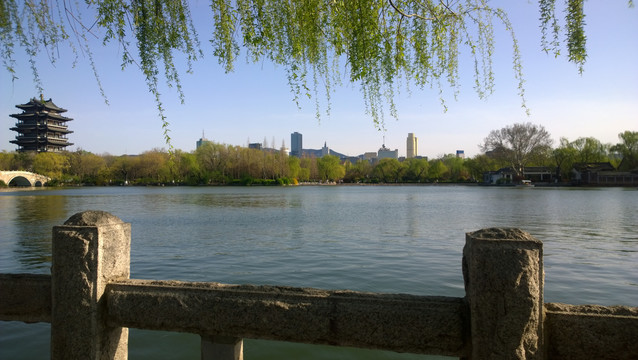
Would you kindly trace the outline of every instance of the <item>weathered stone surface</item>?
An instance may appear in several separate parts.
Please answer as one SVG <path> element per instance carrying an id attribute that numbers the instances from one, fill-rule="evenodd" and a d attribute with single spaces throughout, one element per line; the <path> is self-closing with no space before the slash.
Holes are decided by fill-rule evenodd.
<path id="1" fill-rule="evenodd" d="M 542 359 L 544 354 L 549 359 L 638 359 L 638 307 L 589 305 L 543 304 L 543 280 L 542 243 L 519 229 L 487 229 L 467 234 L 463 255 L 463 273 L 467 295 L 465 299 L 272 286 L 234 285 L 169 281 L 129 280 L 130 226 L 111 214 L 93 211 L 75 214 L 64 225 L 53 228 L 53 275 L 0 274 L 0 320 L 33 322 L 49 320 L 52 324 L 52 359 L 126 359 L 128 331 L 124 326 L 148 329 L 196 333 L 202 335 L 202 358 L 224 358 L 241 360 L 243 355 L 242 338 L 253 338 L 381 349 L 408 352 L 446 355 L 474 359 Z"/>
<path id="2" fill-rule="evenodd" d="M 542 325 L 543 279 L 542 243 L 527 233 L 517 229 L 490 228 L 466 234 L 466 242 L 463 252 L 463 273 L 465 281 L 466 298 L 469 303 L 470 313 L 472 346 L 471 359 L 542 359 Z"/>
<path id="3" fill-rule="evenodd" d="M 0 274 L 0 321 L 21 321 L 29 323 L 34 322 L 51 322 L 51 275 L 21 274 Z"/>
<path id="4" fill-rule="evenodd" d="M 109 281 L 129 278 L 130 248 L 130 225 L 110 214 L 98 211 L 89 211 L 73 215 L 63 226 L 54 226 L 52 249 L 52 306 L 51 321 L 52 325 L 51 354 L 52 359 L 127 359 L 128 329 L 107 326 L 104 320 L 106 308 L 104 293 L 104 288 Z"/>
<path id="5" fill-rule="evenodd" d="M 123 280 L 108 285 L 108 315 L 113 325 L 149 329 L 187 332 L 228 336 L 239 338 L 250 338 L 349 346 L 409 352 L 459 356 L 466 356 L 466 346 L 464 342 L 466 307 L 461 298 L 430 297 L 395 294 L 381 294 L 271 286 L 229 285 L 210 283 L 188 283 L 173 281 Z"/>
<path id="6" fill-rule="evenodd" d="M 201 335 L 201 360 L 243 360 L 243 340 L 240 338 L 221 336 L 217 336 L 213 335 L 211 336 Z"/>
<path id="7" fill-rule="evenodd" d="M 90 211 L 86 211 L 77 213 L 71 216 L 63 225 L 70 226 L 94 226 L 111 225 L 115 225 L 123 223 L 121 219 L 116 216 L 104 211 L 94 210 Z"/>
<path id="8" fill-rule="evenodd" d="M 548 359 L 610 359 L 623 360 L 638 359 L 638 307 L 616 306 L 607 307 L 596 305 L 570 305 L 554 303 L 547 303 L 545 307 L 546 313 L 545 328 Z"/>

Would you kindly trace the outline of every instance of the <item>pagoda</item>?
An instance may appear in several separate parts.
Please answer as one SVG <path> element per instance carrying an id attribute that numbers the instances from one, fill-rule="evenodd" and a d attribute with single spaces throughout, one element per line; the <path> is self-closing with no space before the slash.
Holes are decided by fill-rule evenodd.
<path id="1" fill-rule="evenodd" d="M 19 114 L 11 114 L 10 116 L 17 119 L 16 125 L 9 129 L 18 133 L 15 140 L 9 142 L 18 145 L 18 151 L 57 152 L 64 150 L 66 146 L 73 145 L 73 143 L 68 143 L 67 134 L 74 132 L 69 130 L 65 123 L 74 119 L 60 115 L 68 110 L 59 107 L 54 104 L 51 99 L 47 101 L 32 98 L 28 103 L 15 106 L 24 111 Z"/>

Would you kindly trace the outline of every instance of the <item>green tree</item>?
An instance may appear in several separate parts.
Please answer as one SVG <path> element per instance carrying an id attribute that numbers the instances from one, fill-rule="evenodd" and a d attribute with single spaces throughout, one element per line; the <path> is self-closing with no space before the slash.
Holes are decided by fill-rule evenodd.
<path id="1" fill-rule="evenodd" d="M 548 149 L 550 149 L 552 141 L 549 134 L 542 125 L 536 125 L 529 123 L 517 123 L 498 130 L 494 130 L 484 139 L 484 143 L 481 147 L 482 151 L 494 158 L 509 164 L 518 177 L 522 177 L 524 168 L 530 161 L 541 156 L 541 154 L 546 154 Z"/>
<path id="2" fill-rule="evenodd" d="M 137 158 L 132 156 L 127 155 L 124 155 L 113 158 L 110 162 L 109 169 L 109 176 L 111 180 L 117 183 L 127 184 L 133 180 L 137 178 Z"/>
<path id="3" fill-rule="evenodd" d="M 391 158 L 383 158 L 375 165 L 373 173 L 381 182 L 388 183 L 395 183 L 400 181 L 402 177 L 403 173 L 405 169 L 402 165 L 397 159 Z"/>
<path id="4" fill-rule="evenodd" d="M 560 138 L 560 143 L 559 147 L 553 150 L 552 153 L 557 170 L 557 180 L 562 181 L 570 178 L 573 167 L 574 162 L 576 162 L 577 152 L 572 143 L 569 142 L 567 138 Z"/>
<path id="5" fill-rule="evenodd" d="M 448 170 L 447 176 L 448 180 L 455 181 L 467 181 L 470 176 L 469 172 L 465 166 L 464 159 L 460 158 L 453 154 L 448 154 L 441 159 Z"/>
<path id="6" fill-rule="evenodd" d="M 360 182 L 365 182 L 369 181 L 372 174 L 373 168 L 372 164 L 367 160 L 359 159 L 354 164 L 350 164 L 346 171 L 344 178 L 345 182 L 355 183 Z"/>
<path id="7" fill-rule="evenodd" d="M 67 157 L 69 166 L 67 173 L 79 182 L 82 183 L 89 183 L 93 184 L 104 183 L 105 179 L 101 179 L 100 175 L 102 170 L 106 167 L 106 160 L 102 157 L 79 149 L 76 151 L 71 153 L 67 153 Z"/>
<path id="8" fill-rule="evenodd" d="M 24 171 L 29 171 L 33 170 L 33 162 L 35 158 L 36 153 L 31 151 L 27 152 L 12 152 L 8 153 L 3 151 L 1 156 L 2 160 L 2 170 L 17 171 L 19 170 Z"/>
<path id="9" fill-rule="evenodd" d="M 577 139 L 571 143 L 572 148 L 576 150 L 575 157 L 576 162 L 587 163 L 603 162 L 609 160 L 608 155 L 608 148 L 604 145 L 598 140 L 592 137 L 582 137 Z"/>
<path id="10" fill-rule="evenodd" d="M 485 0 L 451 1 L 425 0 L 373 0 L 361 1 L 325 0 L 303 1 L 258 0 L 211 0 L 212 51 L 226 71 L 232 71 L 241 47 L 245 48 L 247 58 L 255 62 L 267 60 L 284 67 L 296 101 L 303 95 L 318 97 L 323 86 L 328 102 L 331 86 L 340 83 L 344 65 L 349 81 L 359 84 L 369 113 L 377 124 L 382 123 L 383 105 L 387 99 L 392 114 L 396 117 L 394 95 L 401 82 L 396 80 L 407 79 L 420 87 L 431 86 L 440 88 L 446 84 L 459 91 L 459 56 L 463 51 L 472 57 L 475 88 L 480 98 L 489 95 L 495 89 L 492 62 L 495 45 L 494 22 L 500 23 L 511 40 L 514 75 L 518 83 L 520 95 L 524 98 L 522 69 L 517 39 L 507 13 Z M 0 3 L 0 45 L 4 67 L 12 78 L 17 78 L 14 55 L 18 48 L 23 48 L 29 58 L 35 84 L 41 93 L 45 90 L 39 76 L 36 54 L 46 53 L 53 63 L 57 61 L 68 46 L 71 52 L 85 54 L 94 73 L 98 74 L 90 40 L 97 36 L 102 44 L 115 43 L 121 54 L 123 68 L 133 64 L 139 68 L 157 105 L 167 143 L 170 139 L 159 89 L 161 77 L 183 97 L 179 71 L 174 60 L 177 55 L 187 60 L 187 73 L 192 70 L 192 62 L 202 57 L 198 34 L 191 17 L 190 2 L 181 0 L 87 0 L 83 2 L 6 0 Z M 584 0 L 565 0 L 565 26 L 561 27 L 555 11 L 556 0 L 539 0 L 541 44 L 544 51 L 561 54 L 560 38 L 566 38 L 567 59 L 582 68 L 587 56 L 586 48 Z M 98 88 L 103 93 L 100 78 L 96 74 Z"/>
<path id="11" fill-rule="evenodd" d="M 183 183 L 189 185 L 195 185 L 199 184 L 201 180 L 200 175 L 200 171 L 198 162 L 196 157 L 194 153 L 189 153 L 178 150 L 174 154 L 174 170 L 175 180 L 179 183 Z"/>
<path id="12" fill-rule="evenodd" d="M 482 181 L 484 173 L 491 171 L 499 170 L 499 166 L 494 159 L 484 154 L 479 154 L 470 159 L 466 159 L 464 164 L 472 178 L 478 181 Z"/>
<path id="13" fill-rule="evenodd" d="M 33 163 L 33 172 L 50 177 L 53 179 L 61 180 L 65 170 L 68 168 L 68 162 L 67 158 L 63 155 L 59 153 L 47 152 L 36 153 Z"/>
<path id="14" fill-rule="evenodd" d="M 404 160 L 407 167 L 405 175 L 405 179 L 409 181 L 420 182 L 426 180 L 428 175 L 429 165 L 427 159 L 423 158 L 412 158 Z"/>
<path id="15" fill-rule="evenodd" d="M 300 163 L 299 180 L 302 181 L 318 180 L 319 178 L 317 169 L 316 158 L 301 158 Z"/>
<path id="16" fill-rule="evenodd" d="M 169 155 L 165 150 L 157 149 L 151 150 L 143 153 L 138 157 L 136 162 L 137 168 L 136 175 L 138 180 L 140 180 L 144 183 L 165 183 L 171 181 L 169 162 Z"/>
<path id="17" fill-rule="evenodd" d="M 345 173 L 345 168 L 340 162 L 339 157 L 332 155 L 325 155 L 317 160 L 317 168 L 319 176 L 322 181 L 330 180 L 328 181 L 336 181 L 340 180 L 344 177 Z"/>
<path id="18" fill-rule="evenodd" d="M 442 160 L 438 159 L 437 159 L 430 162 L 429 173 L 429 178 L 436 181 L 444 179 L 447 176 L 448 170 L 447 166 L 444 164 Z"/>
<path id="19" fill-rule="evenodd" d="M 14 156 L 14 154 L 5 151 L 1 151 L 3 152 L 0 152 L 0 170 L 5 170 L 3 171 L 11 170 L 12 165 Z"/>
<path id="20" fill-rule="evenodd" d="M 201 170 L 206 182 L 214 182 L 223 183 L 226 181 L 226 177 L 228 170 L 228 154 L 227 147 L 221 144 L 210 142 L 206 142 L 196 150 L 195 154 Z"/>
<path id="21" fill-rule="evenodd" d="M 294 179 L 299 179 L 300 169 L 301 171 L 300 161 L 298 157 L 294 156 L 289 156 L 288 159 L 289 176 Z"/>
<path id="22" fill-rule="evenodd" d="M 624 131 L 618 135 L 621 142 L 613 146 L 612 150 L 617 152 L 622 155 L 622 160 L 619 166 L 619 170 L 624 171 L 629 171 L 633 170 L 638 169 L 638 131 Z"/>

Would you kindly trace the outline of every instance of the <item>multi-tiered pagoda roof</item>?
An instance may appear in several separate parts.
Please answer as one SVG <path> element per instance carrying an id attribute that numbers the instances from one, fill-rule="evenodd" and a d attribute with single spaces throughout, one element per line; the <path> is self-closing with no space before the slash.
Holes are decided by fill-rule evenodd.
<path id="1" fill-rule="evenodd" d="M 51 99 L 47 101 L 32 98 L 27 104 L 16 105 L 16 107 L 24 111 L 20 114 L 11 114 L 10 116 L 17 119 L 17 124 L 9 130 L 18 132 L 16 139 L 9 142 L 18 145 L 18 151 L 33 151 L 42 152 L 51 151 L 55 152 L 64 150 L 65 146 L 74 145 L 68 141 L 67 134 L 74 132 L 69 130 L 65 123 L 74 119 L 60 115 L 68 110 L 59 107 L 53 103 Z"/>

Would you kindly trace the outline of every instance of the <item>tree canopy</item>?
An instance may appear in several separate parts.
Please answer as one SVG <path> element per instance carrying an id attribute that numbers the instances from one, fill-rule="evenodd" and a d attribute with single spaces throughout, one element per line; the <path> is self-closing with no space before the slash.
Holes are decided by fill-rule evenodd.
<path id="1" fill-rule="evenodd" d="M 512 158 L 500 155 L 514 155 L 513 152 L 490 152 L 467 159 L 448 154 L 432 159 L 417 157 L 400 160 L 391 158 L 375 159 L 351 159 L 341 160 L 333 155 L 326 155 L 320 158 L 288 156 L 286 151 L 270 149 L 262 150 L 211 142 L 207 142 L 194 151 L 186 152 L 178 149 L 170 153 L 163 149 L 154 149 L 135 156 L 126 155 L 116 156 L 107 154 L 97 155 L 80 149 L 73 152 L 0 152 L 0 169 L 30 171 L 54 178 L 50 185 L 111 185 L 132 184 L 141 185 L 164 184 L 200 185 L 211 184 L 248 185 L 281 185 L 325 181 L 352 183 L 423 183 L 446 182 L 480 182 L 486 173 L 508 167 L 515 168 Z M 554 179 L 563 184 L 579 184 L 578 176 L 573 170 L 588 164 L 609 163 L 620 172 L 625 172 L 621 185 L 633 185 L 638 167 L 638 131 L 624 131 L 618 135 L 620 141 L 615 144 L 603 144 L 594 137 L 584 137 L 571 141 L 562 136 L 556 149 L 541 148 L 534 156 L 528 156 L 524 166 L 539 167 L 546 169 L 555 169 Z M 538 128 L 531 124 L 514 124 L 507 128 L 493 131 L 498 132 Z M 554 181 L 546 177 L 518 172 L 518 176 L 539 182 Z M 518 131 L 519 140 L 524 142 L 525 131 Z M 0 187 L 10 185 L 0 181 Z"/>
<path id="2" fill-rule="evenodd" d="M 490 4 L 489 0 L 307 0 L 291 1 L 269 0 L 210 0 L 212 37 L 210 41 L 213 53 L 226 71 L 232 71 L 243 47 L 247 59 L 254 61 L 268 60 L 284 68 L 296 102 L 302 96 L 315 97 L 317 116 L 321 116 L 320 97 L 325 96 L 329 114 L 331 89 L 345 78 L 360 85 L 367 111 L 377 126 L 383 126 L 384 104 L 389 104 L 391 116 L 397 116 L 394 99 L 397 90 L 403 82 L 423 87 L 459 89 L 459 58 L 462 50 L 469 54 L 473 63 L 474 89 L 480 98 L 490 95 L 494 89 L 493 56 L 495 31 L 506 31 L 511 37 L 513 73 L 525 108 L 523 72 L 516 35 L 506 12 Z M 40 80 L 36 55 L 44 50 L 52 63 L 57 60 L 61 51 L 86 54 L 102 94 L 99 77 L 90 46 L 94 38 L 101 39 L 103 46 L 114 42 L 122 51 L 122 67 L 137 66 L 144 75 L 148 87 L 155 99 L 163 125 L 167 126 L 158 86 L 162 78 L 183 97 L 180 80 L 181 69 L 176 67 L 175 56 L 186 56 L 188 73 L 193 63 L 204 55 L 197 30 L 193 24 L 188 0 L 86 0 L 81 2 L 41 0 L 5 0 L 0 3 L 0 44 L 4 69 L 15 79 L 15 54 L 20 48 L 27 53 L 37 90 L 43 92 L 45 85 Z M 565 46 L 568 60 L 578 65 L 581 72 L 587 57 L 586 46 L 584 0 L 564 0 L 566 18 L 562 21 L 557 17 L 556 0 L 539 0 L 541 49 L 559 56 Z"/>
<path id="3" fill-rule="evenodd" d="M 498 130 L 493 130 L 485 139 L 481 149 L 493 157 L 509 164 L 518 176 L 522 176 L 525 166 L 536 157 L 540 156 L 550 151 L 552 142 L 550 135 L 543 126 L 529 123 L 517 123 Z"/>

